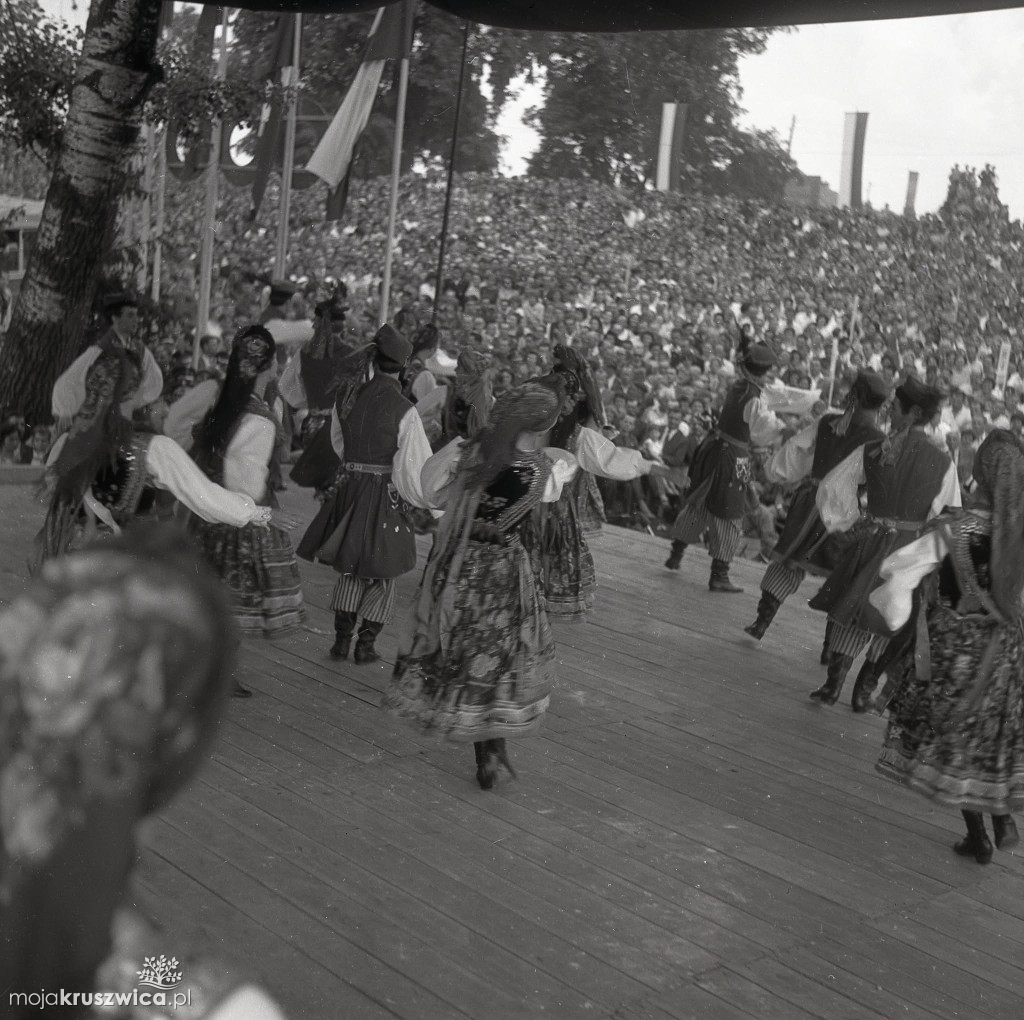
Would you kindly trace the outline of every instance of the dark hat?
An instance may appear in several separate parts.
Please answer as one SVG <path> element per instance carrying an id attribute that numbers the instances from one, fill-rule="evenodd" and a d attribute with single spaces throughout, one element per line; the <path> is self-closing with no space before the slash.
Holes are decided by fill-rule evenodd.
<path id="1" fill-rule="evenodd" d="M 272 280 L 270 284 L 270 288 L 269 303 L 277 305 L 285 303 L 298 292 L 298 287 L 292 282 L 285 280 Z"/>
<path id="2" fill-rule="evenodd" d="M 129 292 L 119 292 L 105 297 L 102 302 L 103 312 L 109 316 L 117 316 L 124 307 L 138 307 L 138 300 L 136 296 Z"/>
<path id="3" fill-rule="evenodd" d="M 375 334 L 373 342 L 381 355 L 400 365 L 405 365 L 412 353 L 412 344 L 387 323 L 384 323 Z"/>
<path id="4" fill-rule="evenodd" d="M 776 358 L 771 349 L 765 343 L 756 343 L 750 347 L 743 360 L 744 367 L 754 375 L 763 375 L 776 364 Z"/>
<path id="5" fill-rule="evenodd" d="M 873 410 L 883 405 L 889 397 L 891 390 L 889 385 L 882 376 L 872 370 L 862 369 L 858 373 L 851 390 L 852 394 L 858 403 L 867 410 Z"/>
<path id="6" fill-rule="evenodd" d="M 895 394 L 906 405 L 920 408 L 925 418 L 930 420 L 939 411 L 942 399 L 941 391 L 925 384 L 915 377 L 911 375 L 895 389 Z"/>

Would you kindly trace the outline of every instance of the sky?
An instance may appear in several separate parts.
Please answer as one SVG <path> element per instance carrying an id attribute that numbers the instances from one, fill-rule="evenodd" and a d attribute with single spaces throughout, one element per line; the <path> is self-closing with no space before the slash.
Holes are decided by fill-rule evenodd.
<path id="1" fill-rule="evenodd" d="M 792 154 L 803 173 L 821 177 L 838 191 L 844 114 L 856 110 L 868 112 L 862 196 L 876 206 L 903 209 L 908 170 L 920 173 L 917 212 L 935 211 L 944 199 L 950 168 L 957 163 L 981 168 L 988 161 L 996 167 L 1002 200 L 1009 205 L 1012 218 L 1024 218 L 1024 8 L 944 17 L 804 26 L 772 37 L 764 54 L 744 59 L 740 68 L 745 125 L 775 129 L 785 143 L 795 116 Z M 502 152 L 502 170 L 521 174 L 537 136 L 521 122 L 524 110 L 538 101 L 538 90 L 524 87 L 517 101 L 507 104 L 498 121 L 498 132 L 507 136 Z M 41 0 L 45 9 L 56 17 L 83 23 L 88 0 Z"/>

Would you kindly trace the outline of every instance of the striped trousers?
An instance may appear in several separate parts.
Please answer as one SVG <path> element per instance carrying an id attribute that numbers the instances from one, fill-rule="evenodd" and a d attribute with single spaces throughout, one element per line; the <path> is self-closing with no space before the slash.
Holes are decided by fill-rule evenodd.
<path id="1" fill-rule="evenodd" d="M 368 579 L 342 573 L 337 581 L 331 597 L 330 608 L 333 612 L 345 612 L 354 613 L 366 621 L 384 624 L 388 623 L 393 619 L 397 590 L 396 579 Z"/>
<path id="2" fill-rule="evenodd" d="M 704 533 L 708 533 L 707 547 L 709 555 L 714 559 L 728 563 L 734 558 L 741 538 L 740 522 L 720 518 L 710 514 L 702 504 L 685 508 L 679 515 L 672 529 L 672 538 L 690 544 L 698 542 Z"/>
<path id="3" fill-rule="evenodd" d="M 806 575 L 805 571 L 798 566 L 780 561 L 773 561 L 768 567 L 763 577 L 760 585 L 762 592 L 772 595 L 781 603 L 787 598 L 798 590 Z"/>
<path id="4" fill-rule="evenodd" d="M 873 634 L 872 632 L 851 625 L 839 623 L 829 616 L 828 621 L 829 634 L 828 645 L 829 652 L 856 658 L 864 648 L 868 647 L 866 662 L 878 662 L 889 642 L 889 638 Z"/>

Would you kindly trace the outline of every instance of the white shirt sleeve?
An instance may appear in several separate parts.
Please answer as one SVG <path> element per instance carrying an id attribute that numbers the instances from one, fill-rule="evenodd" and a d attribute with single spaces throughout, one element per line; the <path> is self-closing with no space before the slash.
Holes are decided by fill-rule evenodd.
<path id="1" fill-rule="evenodd" d="M 170 406 L 164 425 L 164 433 L 187 451 L 192 447 L 194 426 L 199 423 L 213 406 L 219 394 L 219 383 L 211 379 L 203 382 L 185 392 L 180 399 Z"/>
<path id="2" fill-rule="evenodd" d="M 398 448 L 392 463 L 392 479 L 400 495 L 411 505 L 425 509 L 430 507 L 421 489 L 421 474 L 424 466 L 433 454 L 419 415 L 412 406 L 402 418 L 399 425 Z"/>
<path id="3" fill-rule="evenodd" d="M 163 378 L 162 373 L 152 353 L 148 348 L 144 348 L 142 372 L 142 378 L 139 388 L 133 396 L 122 404 L 126 417 L 131 417 L 131 412 L 138 408 L 147 406 L 160 398 L 163 390 Z"/>
<path id="4" fill-rule="evenodd" d="M 265 324 L 274 339 L 277 345 L 294 348 L 302 345 L 313 339 L 314 333 L 314 326 L 312 320 L 287 320 L 275 319 Z"/>
<path id="5" fill-rule="evenodd" d="M 942 560 L 946 553 L 946 543 L 940 531 L 932 531 L 887 557 L 880 566 L 880 576 L 884 583 L 869 594 L 869 601 L 879 612 L 891 630 L 896 631 L 907 622 L 911 614 L 913 593 L 921 582 Z"/>
<path id="6" fill-rule="evenodd" d="M 187 508 L 208 522 L 227 524 L 236 527 L 242 527 L 265 515 L 264 508 L 258 507 L 250 497 L 229 491 L 210 481 L 183 450 L 168 437 L 157 435 L 152 438 L 147 446 L 146 463 L 148 474 L 156 486 L 170 492 Z"/>
<path id="7" fill-rule="evenodd" d="M 101 353 L 99 346 L 91 345 L 56 379 L 52 392 L 51 407 L 54 419 L 59 422 L 69 421 L 77 412 L 84 402 L 86 393 L 85 381 L 88 370 Z"/>
<path id="8" fill-rule="evenodd" d="M 761 447 L 773 445 L 780 437 L 784 427 L 781 421 L 774 412 L 770 410 L 763 396 L 749 400 L 744 408 L 743 417 L 749 428 L 752 445 Z"/>
<path id="9" fill-rule="evenodd" d="M 340 460 L 344 461 L 344 437 L 336 406 L 331 412 L 331 431 L 330 433 L 331 443 L 335 453 Z"/>
<path id="10" fill-rule="evenodd" d="M 296 409 L 303 409 L 308 407 L 308 398 L 301 374 L 301 352 L 297 352 L 288 362 L 278 381 L 278 390 L 284 400 L 292 407 Z"/>
<path id="11" fill-rule="evenodd" d="M 812 424 L 799 432 L 780 447 L 765 464 L 765 473 L 769 482 L 780 484 L 793 484 L 809 476 L 812 468 L 817 436 L 817 424 Z"/>
<path id="12" fill-rule="evenodd" d="M 816 505 L 826 529 L 830 533 L 848 531 L 860 516 L 858 489 L 866 480 L 864 472 L 864 447 L 860 446 L 821 480 L 816 496 Z"/>
<path id="13" fill-rule="evenodd" d="M 557 448 L 544 448 L 544 453 L 553 461 L 552 470 L 546 482 L 541 498 L 541 502 L 557 502 L 561 496 L 563 488 L 575 475 L 579 467 L 576 457 L 564 450 Z"/>
<path id="14" fill-rule="evenodd" d="M 440 386 L 430 371 L 424 370 L 417 375 L 411 387 L 411 391 L 417 402 L 421 400 Z"/>
<path id="15" fill-rule="evenodd" d="M 616 446 L 597 431 L 583 426 L 579 432 L 576 444 L 575 458 L 580 469 L 614 480 L 627 481 L 649 474 L 655 462 L 645 459 L 640 451 Z"/>
<path id="16" fill-rule="evenodd" d="M 424 499 L 431 508 L 442 508 L 446 502 L 444 490 L 451 480 L 459 464 L 465 443 L 462 438 L 456 438 L 427 460 L 422 468 L 420 477 L 421 489 Z"/>
<path id="17" fill-rule="evenodd" d="M 224 485 L 230 491 L 243 493 L 254 500 L 261 500 L 265 494 L 270 462 L 276 442 L 276 429 L 270 421 L 259 415 L 245 414 L 226 451 L 224 461 Z"/>
<path id="18" fill-rule="evenodd" d="M 947 469 L 943 479 L 942 488 L 932 504 L 929 515 L 929 519 L 938 516 L 947 507 L 958 508 L 962 506 L 961 492 L 958 474 L 955 462 L 951 462 Z"/>

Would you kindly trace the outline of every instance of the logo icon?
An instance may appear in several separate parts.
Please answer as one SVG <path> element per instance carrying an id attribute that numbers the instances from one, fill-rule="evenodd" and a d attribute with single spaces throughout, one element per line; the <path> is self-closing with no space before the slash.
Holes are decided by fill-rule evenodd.
<path id="1" fill-rule="evenodd" d="M 169 958 L 163 955 L 154 958 L 145 957 L 143 968 L 138 973 L 139 980 L 138 984 L 164 990 L 174 989 L 183 982 L 183 972 L 178 969 L 179 964 L 176 958 Z"/>

